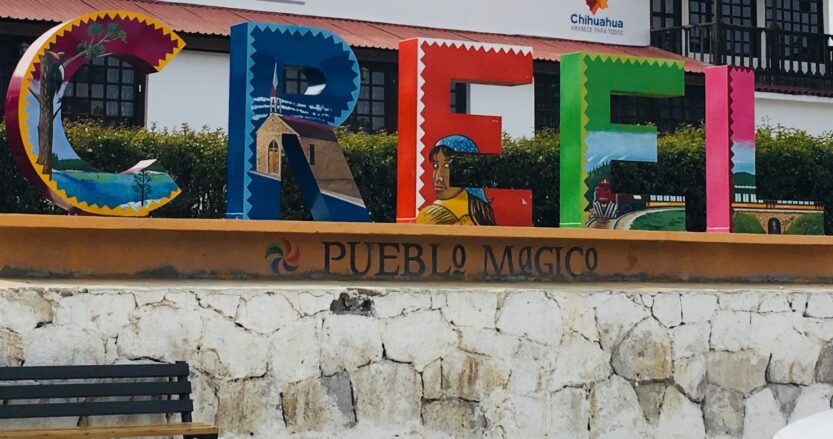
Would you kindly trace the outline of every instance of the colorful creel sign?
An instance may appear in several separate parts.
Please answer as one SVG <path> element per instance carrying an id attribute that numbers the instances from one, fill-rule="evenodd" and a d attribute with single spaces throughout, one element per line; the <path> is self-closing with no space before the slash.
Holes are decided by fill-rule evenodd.
<path id="1" fill-rule="evenodd" d="M 46 197 L 58 206 L 75 213 L 120 216 L 143 216 L 169 202 L 182 192 L 171 177 L 150 158 L 120 173 L 100 172 L 81 158 L 71 145 L 62 125 L 62 99 L 74 74 L 88 62 L 97 58 L 112 56 L 128 60 L 139 72 L 150 73 L 160 71 L 184 46 L 184 41 L 162 23 L 137 13 L 121 11 L 102 11 L 83 16 L 54 27 L 35 41 L 26 51 L 15 70 L 7 93 L 5 117 L 10 148 L 20 168 L 32 184 Z"/>
<path id="2" fill-rule="evenodd" d="M 754 70 L 720 65 L 706 70 L 706 136 L 707 232 L 718 232 L 814 235 L 823 234 L 824 213 L 822 203 L 806 201 L 759 200 L 757 196 L 755 146 Z"/>
<path id="3" fill-rule="evenodd" d="M 283 165 L 290 166 L 300 185 L 306 203 L 316 220 L 369 222 L 371 218 L 333 130 L 350 116 L 362 90 L 360 68 L 351 47 L 337 35 L 321 29 L 261 23 L 245 23 L 232 27 L 229 118 L 228 217 L 243 219 L 280 219 Z M 181 193 L 173 179 L 150 158 L 119 174 L 97 172 L 72 149 L 61 124 L 61 99 L 73 74 L 87 62 L 105 56 L 121 57 L 148 74 L 162 69 L 185 44 L 165 25 L 133 12 L 105 11 L 84 16 L 53 28 L 34 43 L 20 61 L 9 88 L 6 116 L 10 146 L 25 176 L 54 203 L 72 212 L 105 215 L 142 216 Z M 501 154 L 501 117 L 451 113 L 449 86 L 455 82 L 513 86 L 533 83 L 531 47 L 419 38 L 401 41 L 399 53 L 399 142 L 397 162 L 397 221 L 401 223 L 532 226 L 532 188 L 479 188 L 454 185 L 455 159 L 462 155 Z M 617 161 L 657 162 L 657 133 L 654 127 L 611 123 L 611 95 L 629 95 L 662 99 L 684 95 L 684 69 L 681 61 L 574 52 L 561 58 L 561 147 L 560 164 L 560 226 L 567 228 L 685 230 L 685 199 L 679 194 L 628 194 L 619 192 L 610 167 Z M 816 202 L 759 201 L 756 192 L 754 134 L 754 75 L 750 70 L 715 66 L 707 70 L 707 219 L 709 232 L 814 234 L 823 231 L 823 208 Z M 300 249 L 287 241 L 269 244 L 265 256 L 274 272 L 293 272 Z M 593 14 L 607 7 L 606 0 L 586 1 Z M 289 91 L 287 80 L 303 77 L 306 85 Z"/>
<path id="4" fill-rule="evenodd" d="M 234 26 L 231 32 L 231 83 L 229 113 L 228 199 L 227 217 L 242 219 L 279 219 L 281 215 L 282 155 L 286 158 L 300 185 L 305 202 L 316 220 L 331 221 L 370 221 L 370 217 L 333 130 L 347 119 L 355 107 L 360 91 L 360 74 L 358 62 L 351 48 L 337 35 L 321 29 L 250 22 Z M 290 71 L 306 80 L 306 89 L 287 94 L 284 81 Z"/>
<path id="5" fill-rule="evenodd" d="M 611 177 L 611 164 L 616 161 L 657 162 L 657 131 L 653 126 L 611 124 L 611 96 L 615 94 L 654 97 L 671 97 L 684 95 L 684 69 L 681 61 L 639 58 L 598 54 L 575 53 L 561 57 L 561 88 L 560 227 L 586 227 L 613 229 L 639 228 L 640 221 L 648 214 L 670 219 L 666 222 L 670 227 L 674 221 L 684 227 L 684 209 L 668 205 L 669 196 L 626 194 L 614 192 L 615 184 Z M 681 196 L 674 201 L 683 202 Z"/>
<path id="6" fill-rule="evenodd" d="M 397 222 L 410 223 L 532 226 L 532 192 L 528 190 L 465 188 L 452 186 L 453 156 L 463 154 L 501 154 L 501 117 L 451 113 L 449 89 L 452 82 L 474 83 L 511 86 L 532 83 L 532 48 L 419 38 L 401 41 L 399 53 L 399 127 L 397 199 Z"/>

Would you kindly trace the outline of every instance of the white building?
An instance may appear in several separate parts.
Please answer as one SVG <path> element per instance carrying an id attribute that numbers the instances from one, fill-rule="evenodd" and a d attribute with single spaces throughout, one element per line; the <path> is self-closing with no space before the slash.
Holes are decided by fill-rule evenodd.
<path id="1" fill-rule="evenodd" d="M 626 123 L 653 122 L 665 131 L 684 123 L 699 124 L 704 113 L 703 68 L 710 62 L 750 65 L 759 72 L 758 120 L 821 132 L 827 130 L 826 121 L 833 113 L 833 69 L 827 35 L 827 0 L 711 0 L 638 0 L 607 0 L 608 7 L 591 13 L 587 0 L 423 0 L 418 2 L 402 0 L 180 0 L 161 3 L 148 0 L 101 0 L 96 8 L 135 10 L 153 16 L 170 25 L 186 40 L 187 48 L 161 72 L 143 77 L 118 60 L 100 60 L 78 76 L 66 99 L 65 112 L 69 117 L 89 115 L 160 128 L 174 128 L 186 123 L 194 127 L 226 128 L 228 110 L 229 26 L 248 20 L 321 27 L 339 34 L 354 48 L 363 71 L 363 86 L 368 89 L 348 123 L 360 129 L 396 131 L 397 41 L 418 36 L 533 46 L 535 85 L 508 87 L 465 84 L 452 85 L 453 111 L 503 115 L 504 130 L 515 136 L 529 135 L 540 128 L 557 128 L 559 111 L 559 57 L 569 52 L 590 51 L 686 59 L 687 97 L 674 99 L 614 98 L 614 120 Z M 92 10 L 84 0 L 61 0 L 59 9 L 53 0 L 29 0 L 0 5 L 0 80 L 5 81 L 19 58 L 21 47 L 54 24 Z M 604 20 L 614 31 L 599 33 L 588 19 Z M 303 78 L 287 78 L 284 87 L 303 87 Z M 777 22 L 782 31 L 761 28 Z M 723 11 L 714 18 L 710 10 Z"/>

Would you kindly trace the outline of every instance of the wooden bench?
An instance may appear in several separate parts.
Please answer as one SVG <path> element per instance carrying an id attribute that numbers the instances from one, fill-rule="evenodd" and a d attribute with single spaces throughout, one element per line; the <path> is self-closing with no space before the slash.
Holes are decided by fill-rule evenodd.
<path id="1" fill-rule="evenodd" d="M 180 414 L 182 422 L 165 424 L 98 427 L 31 428 L 27 429 L 0 429 L 0 438 L 106 438 L 152 436 L 182 436 L 186 439 L 218 438 L 218 430 L 215 426 L 192 422 L 193 403 L 190 398 L 189 366 L 184 361 L 172 364 L 114 365 L 100 366 L 0 367 L 0 382 L 14 382 L 10 384 L 0 384 L 0 398 L 4 403 L 0 408 L 0 419 L 68 417 L 157 414 Z M 22 381 L 37 381 L 37 384 L 19 383 Z M 58 380 L 60 382 L 44 383 L 44 381 Z M 95 398 L 107 398 L 102 401 Z"/>

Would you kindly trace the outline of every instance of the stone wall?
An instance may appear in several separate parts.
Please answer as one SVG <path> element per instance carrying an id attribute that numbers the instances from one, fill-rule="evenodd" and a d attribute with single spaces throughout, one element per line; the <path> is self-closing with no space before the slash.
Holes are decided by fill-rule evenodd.
<path id="1" fill-rule="evenodd" d="M 657 286 L 635 284 L 574 286 L 479 286 L 446 288 L 436 285 L 406 287 L 375 285 L 355 289 L 343 285 L 182 283 L 131 285 L 90 284 L 85 287 L 29 282 L 0 284 L 0 363 L 7 365 L 97 364 L 187 360 L 193 367 L 197 421 L 215 422 L 226 438 L 337 437 L 549 437 L 582 438 L 767 437 L 788 423 L 831 407 L 833 383 L 833 290 L 810 287 L 762 287 L 726 288 L 691 285 Z M 124 420 L 70 418 L 36 423 L 93 424 Z M 34 425 L 34 421 L 2 422 L 0 426 Z"/>

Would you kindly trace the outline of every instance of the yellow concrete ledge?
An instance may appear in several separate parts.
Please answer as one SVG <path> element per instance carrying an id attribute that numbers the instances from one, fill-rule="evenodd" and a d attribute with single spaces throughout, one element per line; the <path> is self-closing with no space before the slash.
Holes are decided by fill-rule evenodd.
<path id="1" fill-rule="evenodd" d="M 148 278 L 229 278 L 394 280 L 525 281 L 601 281 L 608 280 L 744 282 L 753 281 L 804 282 L 827 282 L 833 280 L 833 237 L 779 236 L 538 228 L 475 227 L 273 221 L 146 219 L 21 215 L 0 215 L 0 275 L 4 277 Z"/>

